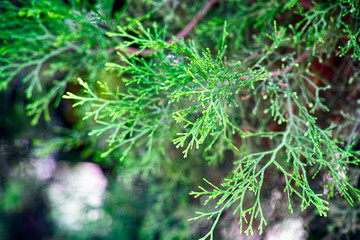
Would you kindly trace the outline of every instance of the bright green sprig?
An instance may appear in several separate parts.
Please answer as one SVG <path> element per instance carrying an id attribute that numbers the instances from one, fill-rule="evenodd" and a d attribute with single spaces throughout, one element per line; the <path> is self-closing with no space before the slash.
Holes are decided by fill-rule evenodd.
<path id="1" fill-rule="evenodd" d="M 173 140 L 177 147 L 183 147 L 187 139 L 191 140 L 183 152 L 185 157 L 194 144 L 198 148 L 202 144 L 209 134 L 219 137 L 222 132 L 225 138 L 230 138 L 226 136 L 228 127 L 235 131 L 234 123 L 229 120 L 227 112 L 230 105 L 233 104 L 237 105 L 232 96 L 239 93 L 242 88 L 253 87 L 255 82 L 265 80 L 263 71 L 253 71 L 243 74 L 237 72 L 229 74 L 229 71 L 224 65 L 218 55 L 214 62 L 209 51 L 205 51 L 202 58 L 196 53 L 189 57 L 190 63 L 190 67 L 184 69 L 185 73 L 178 77 L 185 85 L 175 90 L 172 96 L 173 100 L 177 102 L 187 100 L 189 107 L 176 111 L 173 116 L 177 123 L 185 122 L 185 129 L 189 129 L 184 133 L 178 134 L 181 136 Z M 196 117 L 192 117 L 196 114 Z"/>
<path id="2" fill-rule="evenodd" d="M 160 118 L 158 114 L 160 109 L 150 105 L 154 100 L 148 96 L 139 100 L 139 96 L 133 93 L 123 93 L 118 89 L 114 92 L 105 84 L 99 82 L 101 91 L 99 96 L 89 87 L 87 83 L 79 79 L 79 83 L 83 86 L 86 96 L 78 96 L 69 92 L 63 97 L 67 99 L 72 99 L 76 101 L 75 106 L 88 105 L 90 108 L 86 115 L 84 116 L 84 120 L 90 118 L 94 120 L 98 126 L 89 133 L 90 136 L 96 136 L 98 137 L 106 133 L 110 133 L 107 141 L 109 148 L 102 155 L 102 157 L 106 157 L 114 150 L 123 147 L 122 156 L 120 160 L 124 159 L 133 146 L 138 143 L 143 138 L 148 137 L 150 142 L 154 133 L 161 123 Z"/>
<path id="3" fill-rule="evenodd" d="M 210 135 L 215 135 L 215 140 L 220 137 L 218 133 L 223 133 L 226 138 L 231 138 L 226 136 L 228 127 L 234 131 L 238 129 L 235 124 L 230 122 L 226 112 L 229 105 L 236 103 L 231 96 L 238 93 L 242 88 L 253 87 L 255 82 L 265 79 L 262 71 L 256 70 L 246 73 L 230 72 L 221 59 L 222 51 L 220 51 L 214 60 L 209 50 L 205 50 L 200 54 L 193 43 L 187 44 L 181 41 L 170 44 L 158 38 L 162 35 L 157 32 L 156 25 L 152 31 L 144 29 L 139 22 L 135 22 L 135 27 L 129 27 L 119 28 L 119 33 L 108 33 L 108 35 L 125 37 L 133 39 L 129 42 L 124 42 L 125 46 L 135 43 L 140 44 L 139 52 L 151 47 L 157 59 L 146 59 L 133 54 L 119 54 L 122 64 L 108 63 L 107 67 L 125 76 L 130 74 L 131 78 L 122 77 L 127 88 L 117 90 L 116 94 L 111 93 L 110 89 L 105 87 L 101 94 L 115 98 L 117 101 L 100 98 L 85 83 L 79 80 L 89 97 L 82 97 L 69 93 L 64 97 L 77 101 L 74 106 L 82 105 L 86 103 L 91 104 L 93 110 L 88 111 L 84 119 L 92 118 L 102 126 L 97 130 L 92 131 L 91 135 L 100 135 L 107 131 L 112 132 L 109 141 L 110 148 L 103 156 L 118 148 L 130 142 L 129 147 L 125 150 L 126 154 L 134 145 L 137 139 L 131 137 L 130 130 L 126 130 L 125 126 L 134 123 L 133 128 L 137 129 L 141 136 L 155 133 L 157 127 L 165 122 L 171 124 L 171 119 L 161 119 L 157 117 L 165 112 L 171 112 L 176 123 L 184 123 L 184 132 L 179 133 L 180 136 L 173 141 L 177 147 L 186 147 L 183 152 L 185 157 L 193 146 L 199 147 Z M 137 35 L 129 35 L 124 29 L 130 29 Z M 128 134 L 134 141 L 127 139 Z M 149 121 L 156 119 L 160 122 Z"/>
<path id="4" fill-rule="evenodd" d="M 358 39 L 360 35 L 360 29 L 354 30 L 354 32 L 353 32 L 350 30 L 348 25 L 345 25 L 345 32 L 348 33 L 349 39 L 344 47 L 339 47 L 341 51 L 340 51 L 339 55 L 342 56 L 346 55 L 352 48 L 353 52 L 351 55 L 351 57 L 358 58 L 356 59 L 360 60 L 360 44 L 358 43 Z"/>

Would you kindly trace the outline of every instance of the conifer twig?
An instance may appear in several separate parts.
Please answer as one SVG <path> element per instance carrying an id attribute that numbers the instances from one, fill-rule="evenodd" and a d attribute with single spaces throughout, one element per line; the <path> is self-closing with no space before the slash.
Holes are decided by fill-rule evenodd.
<path id="1" fill-rule="evenodd" d="M 280 75 L 284 76 L 288 73 L 294 68 L 295 64 L 297 64 L 301 63 L 307 59 L 309 55 L 309 52 L 304 52 L 301 56 L 294 60 L 287 68 L 282 71 L 280 70 L 282 69 L 278 69 L 275 71 L 270 72 L 270 77 L 275 77 Z M 239 78 L 241 80 L 245 80 L 250 78 L 252 76 L 244 76 Z"/>

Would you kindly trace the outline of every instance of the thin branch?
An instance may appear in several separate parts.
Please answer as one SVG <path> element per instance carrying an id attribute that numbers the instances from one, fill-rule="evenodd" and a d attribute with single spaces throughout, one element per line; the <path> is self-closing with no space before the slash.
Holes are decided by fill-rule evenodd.
<path id="1" fill-rule="evenodd" d="M 309 52 L 304 52 L 300 57 L 296 59 L 293 63 L 282 72 L 278 73 L 279 70 L 275 72 L 274 71 L 271 75 L 272 77 L 280 75 L 286 76 L 285 75 L 288 73 L 294 68 L 295 64 L 297 64 L 301 63 L 308 58 L 309 54 Z"/>
<path id="2" fill-rule="evenodd" d="M 180 39 L 186 37 L 190 32 L 204 16 L 213 6 L 218 0 L 209 0 L 203 7 L 187 25 L 177 34 L 176 35 L 176 39 Z M 139 55 L 149 55 L 153 53 L 154 51 L 150 49 L 146 49 L 142 51 L 140 49 L 132 47 L 127 47 L 128 52 L 131 53 L 136 53 L 140 51 Z M 176 40 L 172 39 L 165 41 L 170 44 L 174 42 Z M 118 49 L 117 49 L 116 51 L 122 51 Z"/>
<path id="3" fill-rule="evenodd" d="M 180 39 L 186 37 L 189 33 L 204 16 L 212 7 L 217 1 L 218 0 L 210 0 L 196 15 L 186 26 L 184 29 L 179 32 L 176 36 L 177 39 Z M 167 42 L 171 44 L 174 40 L 172 39 Z"/>
<path id="4" fill-rule="evenodd" d="M 309 52 L 304 52 L 301 56 L 292 62 L 286 69 L 282 71 L 279 69 L 278 69 L 275 71 L 270 72 L 270 77 L 274 77 L 282 75 L 282 76 L 286 76 L 286 74 L 288 74 L 293 69 L 295 65 L 301 63 L 307 59 L 309 55 Z M 250 78 L 253 76 L 244 76 L 239 78 L 241 80 L 245 80 Z"/>

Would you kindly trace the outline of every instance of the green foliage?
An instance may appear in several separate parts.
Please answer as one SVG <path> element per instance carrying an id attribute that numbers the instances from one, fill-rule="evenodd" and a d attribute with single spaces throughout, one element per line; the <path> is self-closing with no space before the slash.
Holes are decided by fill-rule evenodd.
<path id="1" fill-rule="evenodd" d="M 46 120 L 50 120 L 49 109 L 50 105 L 58 106 L 61 97 L 65 90 L 68 83 L 72 81 L 82 72 L 86 72 L 90 82 L 110 58 L 106 49 L 115 44 L 100 33 L 108 30 L 97 23 L 106 18 L 106 13 L 95 11 L 88 11 L 73 2 L 73 6 L 66 5 L 63 1 L 56 1 L 26 1 L 21 8 L 8 1 L 4 1 L 0 8 L 7 13 L 0 15 L 0 29 L 2 33 L 0 39 L 1 44 L 0 51 L 0 89 L 4 90 L 13 78 L 22 75 L 22 81 L 26 86 L 26 97 L 31 101 L 27 108 L 28 114 L 34 117 L 32 123 L 36 124 L 43 112 Z M 104 4 L 98 8 L 104 8 Z"/>
<path id="2" fill-rule="evenodd" d="M 84 87 L 88 97 L 78 96 L 68 92 L 63 98 L 76 100 L 74 106 L 90 104 L 93 110 L 88 111 L 83 120 L 92 117 L 101 127 L 94 130 L 89 134 L 99 136 L 107 131 L 111 131 L 108 141 L 109 149 L 101 156 L 105 157 L 113 150 L 126 145 L 121 161 L 133 146 L 142 142 L 141 138 L 145 138 L 146 145 L 151 149 L 154 135 L 158 128 L 163 128 L 174 123 L 169 116 L 172 116 L 176 123 L 184 123 L 183 132 L 177 133 L 178 137 L 173 140 L 177 148 L 186 146 L 183 152 L 185 158 L 194 146 L 199 147 L 210 134 L 215 142 L 222 134 L 231 145 L 231 138 L 227 136 L 228 130 L 234 133 L 238 129 L 228 118 L 226 111 L 232 105 L 238 105 L 231 95 L 239 93 L 240 89 L 248 86 L 253 87 L 254 82 L 265 79 L 262 71 L 255 70 L 244 73 L 238 73 L 238 69 L 233 73 L 225 66 L 221 59 L 224 50 L 220 51 L 213 60 L 209 50 L 203 51 L 201 55 L 193 44 L 187 45 L 182 41 L 175 43 L 169 44 L 162 40 L 153 41 L 160 35 L 155 27 L 155 36 L 151 35 L 149 30 L 145 30 L 140 23 L 136 22 L 138 29 L 130 28 L 139 34 L 135 36 L 128 35 L 123 28 L 119 28 L 120 34 L 111 33 L 107 35 L 126 37 L 133 40 L 124 44 L 141 43 L 139 50 L 150 47 L 156 51 L 157 59 L 148 61 L 133 54 L 126 56 L 119 54 L 124 65 L 108 63 L 107 67 L 113 70 L 117 70 L 119 75 L 131 74 L 131 78 L 121 77 L 126 86 L 126 92 L 118 88 L 113 91 L 106 85 L 99 82 L 101 90 L 97 96 L 86 83 L 79 79 L 79 83 Z M 165 51 L 171 51 L 168 55 Z"/>
<path id="3" fill-rule="evenodd" d="M 321 130 L 315 123 L 315 118 L 310 115 L 305 108 L 299 105 L 300 116 L 292 116 L 292 101 L 298 104 L 296 95 L 290 93 L 286 99 L 288 108 L 289 119 L 286 131 L 269 134 L 269 136 L 274 142 L 278 137 L 280 140 L 274 149 L 261 152 L 251 153 L 236 162 L 237 167 L 232 178 L 226 179 L 222 185 L 223 189 L 218 188 L 206 180 L 204 180 L 215 189 L 209 191 L 200 186 L 201 192 L 190 192 L 197 197 L 204 195 L 208 197 L 205 204 L 218 198 L 215 211 L 207 212 L 198 212 L 199 216 L 192 219 L 196 220 L 202 217 L 212 218 L 216 217 L 213 226 L 216 225 L 223 211 L 233 205 L 237 206 L 233 213 L 240 213 L 240 232 L 243 228 L 243 220 L 249 225 L 244 232 L 247 234 L 253 234 L 253 222 L 255 218 L 259 218 L 258 228 L 261 234 L 266 223 L 262 209 L 261 202 L 261 190 L 265 177 L 265 171 L 273 165 L 277 168 L 280 174 L 283 174 L 286 182 L 283 191 L 287 193 L 290 212 L 293 212 L 293 207 L 291 201 L 291 195 L 296 194 L 301 200 L 301 209 L 303 210 L 312 205 L 316 207 L 320 215 L 326 215 L 328 202 L 321 198 L 321 195 L 314 192 L 310 185 L 308 165 L 316 169 L 315 173 L 310 174 L 310 178 L 314 179 L 320 170 L 324 168 L 331 180 L 328 184 L 330 189 L 329 197 L 333 196 L 336 188 L 347 199 L 350 204 L 354 204 L 353 194 L 358 201 L 360 198 L 360 191 L 351 185 L 345 173 L 346 166 L 350 164 L 358 164 L 359 160 L 350 149 L 343 149 L 338 146 L 338 142 L 331 138 L 331 129 Z M 253 194 L 255 199 L 253 205 L 247 208 L 243 207 L 248 193 Z M 213 238 L 213 227 L 210 231 L 203 239 L 205 239 L 209 236 Z M 357 159 L 349 161 L 350 156 Z M 250 222 L 246 221 L 250 215 Z"/>
<path id="4" fill-rule="evenodd" d="M 353 52 L 351 55 L 351 57 L 358 58 L 356 59 L 360 60 L 360 50 L 359 46 L 358 41 L 360 30 L 360 29 L 355 32 L 352 32 L 349 28 L 349 26 L 345 25 L 346 32 L 347 32 L 350 39 L 348 40 L 346 45 L 344 47 L 340 47 L 341 51 L 340 52 L 340 56 L 344 56 L 346 54 L 351 50 L 353 50 Z"/>
<path id="5" fill-rule="evenodd" d="M 7 32 L 0 37 L 1 86 L 4 90 L 12 79 L 22 73 L 26 87 L 27 109 L 35 125 L 43 112 L 46 120 L 50 119 L 48 107 L 55 99 L 55 106 L 63 98 L 71 101 L 81 119 L 66 137 L 56 138 L 43 145 L 42 152 L 46 154 L 66 146 L 70 149 L 85 145 L 91 149 L 87 155 L 106 166 L 114 159 L 116 168 L 131 184 L 139 178 L 148 182 L 150 189 L 148 193 L 152 207 L 144 210 L 139 236 L 144 239 L 186 239 L 196 235 L 195 227 L 184 220 L 191 215 L 183 215 L 194 207 L 186 192 L 198 184 L 201 177 L 211 187 L 189 193 L 209 205 L 190 220 L 213 219 L 202 239 L 215 239 L 217 225 L 228 212 L 237 215 L 241 233 L 252 234 L 256 231 L 262 234 L 269 222 L 263 202 L 273 185 L 274 176 L 282 179 L 280 186 L 292 214 L 299 204 L 302 212 L 314 207 L 320 216 L 327 216 L 333 196 L 341 195 L 352 207 L 360 198 L 360 193 L 350 174 L 360 162 L 358 150 L 359 105 L 356 101 L 359 78 L 359 63 L 360 57 L 358 20 L 360 15 L 357 1 L 350 0 L 313 2 L 301 1 L 219 1 L 219 7 L 211 10 L 216 16 L 200 22 L 188 40 L 173 37 L 176 30 L 186 24 L 178 18 L 174 17 L 179 26 L 172 26 L 165 17 L 165 9 L 169 8 L 174 16 L 178 13 L 172 1 L 140 1 L 152 12 L 132 14 L 140 4 L 129 2 L 120 13 L 126 20 L 119 20 L 116 28 L 105 11 L 108 1 L 101 1 L 88 10 L 78 1 L 70 6 L 58 2 L 48 11 L 50 1 L 32 1 L 20 9 L 8 1 L 3 7 L 8 14 L 1 17 L 0 30 Z M 68 88 L 76 77 L 81 91 Z M 219 167 L 223 162 L 232 165 L 222 173 Z M 205 170 L 209 168 L 220 173 L 212 175 Z M 336 94 L 345 99 L 334 100 L 331 94 Z M 57 71 L 66 73 L 64 78 L 58 78 Z M 25 26 L 26 31 L 19 31 L 20 24 Z M 91 140 L 78 141 L 87 135 Z M 338 67 L 335 59 L 345 63 Z M 96 14 L 94 19 L 89 18 L 89 13 Z M 341 114 L 336 104 L 341 104 Z M 344 98 L 348 90 L 350 98 Z M 329 77 L 324 70 L 331 72 Z"/>

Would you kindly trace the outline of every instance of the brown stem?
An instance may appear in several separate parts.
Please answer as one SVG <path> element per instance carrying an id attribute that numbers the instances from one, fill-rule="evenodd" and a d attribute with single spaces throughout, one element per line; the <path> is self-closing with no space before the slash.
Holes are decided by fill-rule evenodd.
<path id="1" fill-rule="evenodd" d="M 314 7 L 314 5 L 312 1 L 310 0 L 300 0 L 298 1 L 300 5 L 306 9 L 312 9 L 310 8 Z"/>
<path id="2" fill-rule="evenodd" d="M 206 5 L 203 6 L 203 7 L 187 25 L 177 34 L 176 35 L 176 39 L 180 39 L 186 37 L 190 32 L 196 25 L 212 7 L 218 0 L 209 0 Z M 153 53 L 154 51 L 150 49 L 145 49 L 140 52 L 139 55 L 149 55 Z M 131 53 L 136 53 L 140 51 L 140 49 L 132 47 L 127 47 L 128 52 Z M 165 42 L 170 44 L 175 41 L 173 40 L 175 39 L 171 39 Z M 117 51 L 121 51 L 119 50 L 117 49 Z"/>
<path id="3" fill-rule="evenodd" d="M 177 39 L 180 39 L 186 37 L 189 33 L 204 16 L 212 7 L 217 1 L 218 0 L 211 0 L 207 2 L 207 3 L 195 16 L 186 26 L 186 27 L 179 32 L 176 36 Z M 167 42 L 171 44 L 174 40 L 172 39 Z"/>

